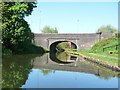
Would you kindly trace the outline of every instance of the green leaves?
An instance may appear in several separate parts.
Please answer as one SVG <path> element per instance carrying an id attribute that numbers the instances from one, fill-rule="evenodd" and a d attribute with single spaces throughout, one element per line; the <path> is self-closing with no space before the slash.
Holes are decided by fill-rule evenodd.
<path id="1" fill-rule="evenodd" d="M 27 5 L 23 3 L 24 4 L 19 3 L 13 6 L 8 9 L 9 11 L 14 12 L 14 16 L 13 14 L 12 18 L 17 18 L 17 17 L 21 18 L 25 17 L 26 13 L 29 13 L 27 12 L 28 6 Z"/>
<path id="2" fill-rule="evenodd" d="M 30 15 L 32 12 L 34 7 L 36 7 L 36 3 L 34 2 L 4 2 L 0 3 L 0 4 L 2 7 L 2 35 L 3 39 L 2 37 L 3 44 L 5 47 L 6 48 L 7 48 L 13 51 L 13 52 L 17 52 L 17 50 L 22 49 L 20 50 L 24 50 L 24 47 L 27 47 L 24 45 L 28 45 L 31 44 L 32 36 L 31 31 L 28 24 L 24 19 L 24 17 Z"/>

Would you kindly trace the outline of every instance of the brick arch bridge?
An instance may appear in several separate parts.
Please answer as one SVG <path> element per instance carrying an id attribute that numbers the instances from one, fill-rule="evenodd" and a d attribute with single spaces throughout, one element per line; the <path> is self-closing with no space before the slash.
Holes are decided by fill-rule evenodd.
<path id="1" fill-rule="evenodd" d="M 66 42 L 66 41 L 74 43 L 77 47 L 77 49 L 81 50 L 85 50 L 89 49 L 97 42 L 103 39 L 109 38 L 114 36 L 110 33 L 99 34 L 93 33 L 77 34 L 73 34 L 67 33 L 69 34 L 34 34 L 34 36 L 33 43 L 38 46 L 41 46 L 47 49 L 50 49 L 50 47 L 54 42 L 55 44 L 53 45 L 55 45 L 62 42 Z"/>

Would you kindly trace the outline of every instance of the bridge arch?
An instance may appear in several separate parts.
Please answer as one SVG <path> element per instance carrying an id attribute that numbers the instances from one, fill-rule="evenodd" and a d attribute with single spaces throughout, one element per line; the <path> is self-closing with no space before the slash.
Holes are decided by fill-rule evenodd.
<path id="1" fill-rule="evenodd" d="M 76 43 L 75 43 L 71 41 L 56 41 L 52 43 L 51 43 L 49 47 L 50 48 L 50 52 L 54 52 L 52 53 L 56 52 L 56 49 L 57 45 L 63 42 L 70 42 L 71 43 L 71 47 L 70 48 L 78 49 L 76 48 L 78 48 Z"/>

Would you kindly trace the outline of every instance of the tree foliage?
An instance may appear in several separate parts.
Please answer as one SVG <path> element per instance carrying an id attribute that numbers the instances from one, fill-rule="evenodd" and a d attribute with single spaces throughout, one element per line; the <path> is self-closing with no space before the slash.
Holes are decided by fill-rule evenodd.
<path id="1" fill-rule="evenodd" d="M 30 15 L 32 12 L 34 10 L 32 9 L 36 7 L 36 2 L 1 2 L 0 4 L 2 7 L 1 11 L 2 21 L 2 37 L 3 45 L 7 48 L 13 51 L 14 53 L 17 49 L 17 51 L 23 51 L 27 46 L 27 44 L 28 46 L 30 42 L 31 44 L 32 36 L 31 31 L 28 24 L 24 19 L 24 17 Z"/>
<path id="2" fill-rule="evenodd" d="M 117 33 L 119 31 L 117 29 L 110 25 L 106 25 L 108 26 L 102 26 L 97 30 L 97 34 L 98 32 L 107 33 Z"/>
<path id="3" fill-rule="evenodd" d="M 42 31 L 42 33 L 58 33 L 58 31 L 56 27 L 54 28 L 56 29 L 49 27 L 51 26 L 45 26 Z"/>
<path id="4" fill-rule="evenodd" d="M 59 48 L 64 49 L 70 49 L 70 47 L 69 42 L 61 42 L 63 43 L 59 43 L 57 46 L 58 50 Z"/>

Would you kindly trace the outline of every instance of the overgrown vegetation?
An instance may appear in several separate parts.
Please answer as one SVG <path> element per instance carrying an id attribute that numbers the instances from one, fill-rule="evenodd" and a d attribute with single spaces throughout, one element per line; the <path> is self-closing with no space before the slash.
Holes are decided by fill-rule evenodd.
<path id="1" fill-rule="evenodd" d="M 33 35 L 31 32 L 31 28 L 30 30 L 28 23 L 24 20 L 25 16 L 27 16 L 31 15 L 31 14 L 33 10 L 36 6 L 36 2 L 0 2 L 0 6 L 2 6 L 2 9 L 0 9 L 2 18 L 2 43 L 3 41 L 2 45 L 3 47 L 2 49 L 3 53 L 11 54 L 12 53 L 29 53 L 44 52 L 44 49 L 40 47 L 38 47 L 34 45 L 32 45 L 32 41 Z"/>

